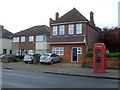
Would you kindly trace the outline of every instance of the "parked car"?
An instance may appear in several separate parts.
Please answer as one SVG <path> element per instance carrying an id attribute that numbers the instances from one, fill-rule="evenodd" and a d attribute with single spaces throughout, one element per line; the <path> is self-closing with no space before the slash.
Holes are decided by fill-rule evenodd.
<path id="1" fill-rule="evenodd" d="M 33 63 L 34 57 L 40 57 L 42 55 L 38 54 L 32 54 L 34 55 L 29 54 L 26 54 L 24 57 L 23 61 L 26 63 Z"/>
<path id="2" fill-rule="evenodd" d="M 0 62 L 2 58 L 6 57 L 11 58 L 16 56 L 12 54 L 4 54 L 0 55 Z"/>
<path id="3" fill-rule="evenodd" d="M 63 60 L 56 54 L 50 53 L 47 53 L 43 54 L 40 58 L 40 62 L 41 64 L 46 63 L 54 64 L 52 63 L 56 62 L 59 62 Z"/>

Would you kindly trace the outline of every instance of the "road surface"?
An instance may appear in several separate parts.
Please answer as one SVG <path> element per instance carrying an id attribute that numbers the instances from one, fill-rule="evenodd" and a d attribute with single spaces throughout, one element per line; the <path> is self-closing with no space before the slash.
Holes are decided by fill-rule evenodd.
<path id="1" fill-rule="evenodd" d="M 118 88 L 118 80 L 111 79 L 95 78 L 91 77 L 75 76 L 66 75 L 54 74 L 47 73 L 35 72 L 19 71 L 4 69 L 2 71 L 2 80 L 3 78 L 2 87 L 5 88 Z"/>

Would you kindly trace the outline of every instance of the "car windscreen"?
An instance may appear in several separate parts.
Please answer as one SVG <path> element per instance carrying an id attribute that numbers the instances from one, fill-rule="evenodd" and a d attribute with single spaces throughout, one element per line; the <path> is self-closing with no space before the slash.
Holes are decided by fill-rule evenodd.
<path id="1" fill-rule="evenodd" d="M 47 54 L 43 54 L 42 57 L 46 57 L 45 58 L 51 55 Z"/>
<path id="2" fill-rule="evenodd" d="M 33 55 L 25 55 L 25 59 L 27 57 L 31 57 Z"/>

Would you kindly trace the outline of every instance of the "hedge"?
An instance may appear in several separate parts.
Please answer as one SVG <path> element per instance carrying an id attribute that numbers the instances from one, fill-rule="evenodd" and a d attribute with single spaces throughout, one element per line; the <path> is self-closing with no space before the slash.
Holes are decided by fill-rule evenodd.
<path id="1" fill-rule="evenodd" d="M 10 58 L 9 62 L 22 62 L 24 61 L 18 58 L 14 57 L 12 58 Z"/>
<path id="2" fill-rule="evenodd" d="M 106 53 L 106 55 L 105 53 L 106 57 L 113 58 L 120 58 L 120 53 Z"/>
<path id="3" fill-rule="evenodd" d="M 86 52 L 84 55 L 84 57 L 93 57 L 93 52 Z"/>
<path id="4" fill-rule="evenodd" d="M 111 58 L 120 58 L 120 53 L 105 53 L 105 56 Z M 84 55 L 84 57 L 93 57 L 93 52 L 86 52 Z"/>

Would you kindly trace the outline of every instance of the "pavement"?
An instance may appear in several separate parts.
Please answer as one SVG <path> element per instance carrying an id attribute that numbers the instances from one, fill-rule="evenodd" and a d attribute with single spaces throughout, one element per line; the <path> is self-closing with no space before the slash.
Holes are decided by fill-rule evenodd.
<path id="1" fill-rule="evenodd" d="M 7 69 L 20 70 L 25 71 L 40 72 L 48 73 L 57 74 L 71 75 L 80 76 L 92 77 L 99 78 L 115 79 L 120 79 L 119 73 L 118 73 L 120 70 L 114 69 L 106 69 L 106 72 L 93 72 L 93 68 L 82 67 L 80 64 L 76 63 L 68 63 L 64 62 L 56 63 L 52 65 L 46 64 L 39 64 L 41 63 L 37 64 L 25 64 L 24 62 L 21 62 L 17 63 L 2 63 L 2 68 Z"/>

